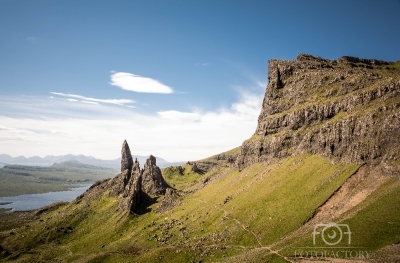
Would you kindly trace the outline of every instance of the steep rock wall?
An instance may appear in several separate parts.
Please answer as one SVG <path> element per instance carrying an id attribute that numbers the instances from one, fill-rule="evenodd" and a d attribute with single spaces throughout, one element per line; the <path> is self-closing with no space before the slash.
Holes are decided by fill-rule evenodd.
<path id="1" fill-rule="evenodd" d="M 271 158 L 284 157 L 299 152 L 308 152 L 322 155 L 337 161 L 363 163 L 378 160 L 397 160 L 399 154 L 396 150 L 400 145 L 400 72 L 398 63 L 348 57 L 342 57 L 337 60 L 328 60 L 300 53 L 296 60 L 270 60 L 268 66 L 268 84 L 265 95 L 255 134 L 248 140 L 243 143 L 236 161 L 237 168 L 242 169 L 256 162 L 267 161 Z"/>

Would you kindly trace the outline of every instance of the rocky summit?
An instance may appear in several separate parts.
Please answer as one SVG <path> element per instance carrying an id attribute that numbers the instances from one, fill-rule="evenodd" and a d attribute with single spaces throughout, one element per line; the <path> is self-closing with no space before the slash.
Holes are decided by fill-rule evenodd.
<path id="1" fill-rule="evenodd" d="M 236 162 L 237 167 L 241 169 L 258 162 L 268 161 L 273 158 L 281 158 L 303 152 L 307 152 L 321 155 L 336 161 L 361 164 L 375 162 L 385 162 L 389 167 L 391 162 L 399 158 L 400 136 L 400 76 L 397 63 L 388 62 L 372 59 L 363 59 L 345 56 L 335 60 L 329 60 L 305 54 L 299 54 L 296 60 L 285 60 L 271 59 L 268 64 L 268 83 L 257 128 L 253 136 L 242 144 L 241 150 Z"/>
<path id="2" fill-rule="evenodd" d="M 131 169 L 133 164 L 133 160 L 129 146 L 126 140 L 124 140 L 121 151 L 121 172 L 123 172 L 127 169 L 129 170 Z"/>
<path id="3" fill-rule="evenodd" d="M 146 161 L 146 163 L 143 170 L 142 177 L 143 177 L 142 182 L 142 186 L 141 188 L 143 192 L 153 195 L 156 195 L 165 194 L 166 188 L 168 187 L 167 184 L 163 178 L 161 172 L 160 168 L 156 165 L 156 159 L 154 156 L 150 155 L 150 156 Z"/>
<path id="4" fill-rule="evenodd" d="M 133 211 L 139 206 L 144 195 L 161 195 L 165 194 L 168 185 L 163 178 L 160 169 L 156 164 L 156 158 L 151 155 L 146 161 L 144 168 L 140 169 L 139 163 L 136 159 L 133 163 L 129 146 L 126 140 L 123 143 L 121 153 L 122 157 L 121 162 L 121 173 L 114 177 L 109 183 L 110 195 L 119 197 L 119 208 L 124 210 Z"/>

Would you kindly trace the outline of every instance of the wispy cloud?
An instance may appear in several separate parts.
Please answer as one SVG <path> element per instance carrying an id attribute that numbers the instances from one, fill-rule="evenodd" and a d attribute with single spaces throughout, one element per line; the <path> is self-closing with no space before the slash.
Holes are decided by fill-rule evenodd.
<path id="1" fill-rule="evenodd" d="M 201 115 L 200 113 L 192 112 L 181 112 L 173 110 L 168 110 L 170 111 L 163 111 L 157 112 L 158 116 L 162 117 L 161 118 L 175 121 L 190 122 L 197 121 L 201 119 Z"/>
<path id="2" fill-rule="evenodd" d="M 164 84 L 159 81 L 154 79 L 133 74 L 124 72 L 117 72 L 111 71 L 111 80 L 110 84 L 118 87 L 125 90 L 144 93 L 165 93 L 163 94 L 173 93 L 174 91 L 172 88 Z"/>
<path id="3" fill-rule="evenodd" d="M 51 94 L 69 98 L 67 100 L 69 101 L 76 102 L 80 101 L 80 102 L 88 104 L 97 104 L 101 103 L 119 105 L 133 104 L 135 101 L 128 99 L 100 99 L 85 97 L 80 95 L 72 94 L 68 94 L 56 92 L 50 92 Z"/>
<path id="4" fill-rule="evenodd" d="M 96 105 L 100 104 L 98 102 L 90 101 L 80 101 L 83 103 Z"/>

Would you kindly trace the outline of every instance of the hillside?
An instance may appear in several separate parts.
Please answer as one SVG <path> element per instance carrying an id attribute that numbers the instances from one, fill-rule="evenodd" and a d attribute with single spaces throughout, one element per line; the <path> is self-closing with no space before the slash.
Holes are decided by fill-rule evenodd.
<path id="1" fill-rule="evenodd" d="M 269 60 L 269 81 L 256 133 L 240 147 L 194 162 L 158 169 L 156 157 L 150 156 L 142 169 L 132 155 L 127 142 L 123 142 L 121 172 L 113 178 L 98 183 L 74 201 L 32 212 L 29 218 L 24 217 L 21 226 L 0 232 L 0 260 L 7 262 L 45 262 L 52 261 L 75 262 L 356 262 L 398 262 L 400 258 L 400 185 L 399 135 L 400 121 L 400 63 L 344 57 L 337 60 L 328 60 L 302 54 L 292 61 Z"/>

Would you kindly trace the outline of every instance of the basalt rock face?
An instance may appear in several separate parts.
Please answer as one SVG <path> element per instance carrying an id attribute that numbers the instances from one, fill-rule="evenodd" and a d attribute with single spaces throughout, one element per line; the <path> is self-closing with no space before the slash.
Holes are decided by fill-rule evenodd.
<path id="1" fill-rule="evenodd" d="M 113 178 L 109 183 L 110 192 L 110 196 L 117 196 L 123 193 L 128 182 L 127 178 L 129 178 L 132 176 L 131 175 L 128 169 L 125 170 Z"/>
<path id="2" fill-rule="evenodd" d="M 301 53 L 296 60 L 270 60 L 268 66 L 268 84 L 265 95 L 255 134 L 248 140 L 243 143 L 236 161 L 237 168 L 242 169 L 254 163 L 287 156 L 299 152 L 307 152 L 323 155 L 335 161 L 362 163 L 378 161 L 390 162 L 399 158 L 400 136 L 400 63 L 396 63 L 351 57 L 342 57 L 337 60 L 328 60 Z"/>
<path id="3" fill-rule="evenodd" d="M 121 172 L 122 172 L 127 169 L 129 170 L 132 168 L 133 162 L 133 161 L 130 149 L 128 144 L 126 140 L 124 140 L 121 151 L 122 158 L 121 159 Z"/>
<path id="4" fill-rule="evenodd" d="M 180 204 L 180 197 L 179 192 L 171 188 L 167 188 L 166 191 L 165 195 L 160 206 L 157 209 L 158 212 L 163 212 L 167 211 L 176 206 Z"/>
<path id="5" fill-rule="evenodd" d="M 121 152 L 122 156 L 121 165 L 121 173 L 116 176 L 108 182 L 109 194 L 112 196 L 119 197 L 119 209 L 126 210 L 133 212 L 141 203 L 143 195 L 161 195 L 165 194 L 168 185 L 163 178 L 160 169 L 156 164 L 156 158 L 151 155 L 146 161 L 144 169 L 140 169 L 139 163 L 136 159 L 133 163 L 128 143 L 124 141 Z"/>
<path id="6" fill-rule="evenodd" d="M 139 164 L 136 160 L 133 166 L 130 179 L 126 185 L 124 189 L 123 195 L 121 199 L 120 198 L 120 203 L 119 207 L 125 210 L 134 211 L 140 204 L 142 192 L 141 191 L 142 174 L 140 169 Z"/>
<path id="7" fill-rule="evenodd" d="M 150 156 L 146 161 L 146 163 L 143 170 L 142 181 L 142 191 L 152 195 L 156 195 L 165 194 L 166 188 L 167 188 L 167 184 L 163 178 L 161 172 L 160 168 L 156 165 L 156 159 L 154 156 L 150 155 Z"/>

